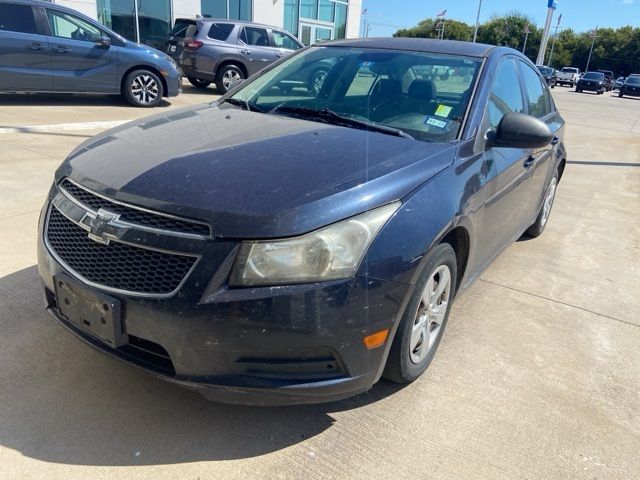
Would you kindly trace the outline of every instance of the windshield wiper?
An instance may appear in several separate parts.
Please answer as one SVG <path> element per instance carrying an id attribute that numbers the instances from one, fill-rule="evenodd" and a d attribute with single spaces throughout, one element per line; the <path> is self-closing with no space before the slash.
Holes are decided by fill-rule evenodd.
<path id="1" fill-rule="evenodd" d="M 311 119 L 334 125 L 342 126 L 364 130 L 373 131 L 381 133 L 414 140 L 412 136 L 402 130 L 393 127 L 382 125 L 364 120 L 357 119 L 337 113 L 329 109 L 314 109 L 303 107 L 280 105 L 270 110 L 268 113 L 275 112 L 289 113 L 302 118 Z"/>
<path id="2" fill-rule="evenodd" d="M 263 110 L 256 106 L 251 104 L 247 101 L 233 98 L 228 98 L 223 101 L 223 103 L 228 103 L 232 105 L 237 106 L 245 110 L 250 111 L 254 111 L 263 113 Z"/>

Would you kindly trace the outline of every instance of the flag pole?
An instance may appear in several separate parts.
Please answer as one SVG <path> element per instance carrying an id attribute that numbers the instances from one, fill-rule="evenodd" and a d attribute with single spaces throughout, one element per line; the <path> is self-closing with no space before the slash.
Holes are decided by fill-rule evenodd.
<path id="1" fill-rule="evenodd" d="M 473 43 L 476 43 L 477 39 L 478 32 L 479 26 L 479 22 L 482 5 L 482 0 L 479 0 L 477 15 L 475 26 L 473 39 Z"/>

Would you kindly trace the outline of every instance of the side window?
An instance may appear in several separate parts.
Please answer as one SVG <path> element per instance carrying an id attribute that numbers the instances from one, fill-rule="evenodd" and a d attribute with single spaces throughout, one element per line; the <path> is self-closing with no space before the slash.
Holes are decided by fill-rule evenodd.
<path id="1" fill-rule="evenodd" d="M 268 34 L 266 29 L 253 27 L 244 27 L 242 32 L 240 38 L 245 44 L 255 46 L 269 46 Z"/>
<path id="2" fill-rule="evenodd" d="M 278 31 L 274 29 L 272 32 L 274 41 L 274 45 L 276 48 L 280 48 L 292 50 L 300 49 L 300 45 L 289 35 L 283 32 Z"/>
<path id="3" fill-rule="evenodd" d="M 550 111 L 550 105 L 551 103 L 547 89 L 542 83 L 540 76 L 528 65 L 519 61 L 520 67 L 522 72 L 525 90 L 529 103 L 529 114 L 539 118 L 545 117 Z"/>
<path id="4" fill-rule="evenodd" d="M 234 26 L 233 24 L 219 23 L 215 23 L 211 25 L 208 34 L 209 38 L 222 41 L 226 41 L 229 36 L 233 30 Z"/>
<path id="5" fill-rule="evenodd" d="M 501 62 L 497 68 L 490 93 L 487 109 L 490 127 L 495 130 L 504 115 L 511 112 L 524 112 L 524 104 L 521 92 L 519 78 L 514 61 L 511 59 L 506 59 Z"/>
<path id="6" fill-rule="evenodd" d="M 374 83 L 378 80 L 378 76 L 370 70 L 368 63 L 362 63 L 359 67 L 345 95 L 346 97 L 353 96 L 365 96 L 369 94 L 373 87 Z M 381 76 L 381 80 L 386 80 L 389 76 L 385 75 Z"/>
<path id="7" fill-rule="evenodd" d="M 30 5 L 22 5 L 7 3 L 2 3 L 0 6 L 0 31 L 8 31 L 32 34 L 38 34 L 33 11 Z"/>
<path id="8" fill-rule="evenodd" d="M 47 9 L 47 17 L 51 30 L 53 36 L 63 38 L 89 42 L 96 42 L 101 38 L 102 33 L 98 28 L 79 18 L 64 12 Z"/>

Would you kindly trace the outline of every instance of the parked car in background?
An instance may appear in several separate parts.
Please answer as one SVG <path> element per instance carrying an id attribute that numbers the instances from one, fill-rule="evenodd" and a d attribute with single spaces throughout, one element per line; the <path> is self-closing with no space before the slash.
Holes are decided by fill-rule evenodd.
<path id="1" fill-rule="evenodd" d="M 566 160 L 564 122 L 540 73 L 524 55 L 510 48 L 473 43 L 410 38 L 371 38 L 327 42 L 309 47 L 247 81 L 216 102 L 164 113 L 107 131 L 75 149 L 57 171 L 39 223 L 38 264 L 48 311 L 67 329 L 97 349 L 217 400 L 261 405 L 322 402 L 344 398 L 368 389 L 383 376 L 399 384 L 416 380 L 433 361 L 454 301 L 506 247 L 524 234 L 537 238 L 547 225 Z M 304 71 L 329 67 L 320 90 L 286 87 Z M 457 72 L 445 80 L 420 77 L 434 65 Z"/>
<path id="2" fill-rule="evenodd" d="M 576 92 L 580 93 L 584 91 L 593 91 L 600 95 L 604 93 L 606 88 L 605 85 L 605 76 L 603 72 L 586 72 L 578 81 L 576 85 Z"/>
<path id="3" fill-rule="evenodd" d="M 618 77 L 614 83 L 613 88 L 613 90 L 620 90 L 620 89 L 624 83 L 625 77 L 621 77 Z"/>
<path id="4" fill-rule="evenodd" d="M 152 107 L 158 105 L 164 97 L 177 96 L 181 91 L 181 75 L 174 60 L 164 53 L 147 46 L 131 42 L 88 17 L 74 10 L 47 2 L 34 0 L 0 0 L 0 92 L 63 93 L 123 95 L 130 104 L 139 107 Z"/>
<path id="5" fill-rule="evenodd" d="M 577 83 L 581 76 L 579 69 L 574 67 L 563 67 L 557 75 L 557 85 L 568 85 L 573 88 Z"/>
<path id="6" fill-rule="evenodd" d="M 178 18 L 168 38 L 168 53 L 177 60 L 185 76 L 191 84 L 199 88 L 205 88 L 214 82 L 221 93 L 225 93 L 237 82 L 247 78 L 279 59 L 287 56 L 303 46 L 301 42 L 285 31 L 274 27 L 242 21 L 214 19 L 188 19 Z"/>
<path id="7" fill-rule="evenodd" d="M 610 92 L 613 88 L 614 82 L 614 75 L 612 71 L 604 70 L 598 70 L 598 72 L 604 73 L 605 77 L 605 90 Z"/>
<path id="8" fill-rule="evenodd" d="M 555 88 L 557 81 L 557 70 L 550 67 L 544 66 L 535 66 L 539 71 L 547 83 L 550 88 Z"/>
<path id="9" fill-rule="evenodd" d="M 636 97 L 640 96 L 640 75 L 629 75 L 625 80 L 619 92 L 619 97 L 628 96 L 632 96 Z"/>

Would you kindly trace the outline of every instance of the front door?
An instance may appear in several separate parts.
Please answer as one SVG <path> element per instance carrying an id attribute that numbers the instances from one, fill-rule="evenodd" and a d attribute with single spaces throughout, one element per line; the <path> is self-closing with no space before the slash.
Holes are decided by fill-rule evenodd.
<path id="1" fill-rule="evenodd" d="M 497 255 L 506 245 L 523 232 L 530 215 L 529 209 L 530 181 L 532 164 L 531 151 L 526 149 L 490 147 L 483 154 L 487 191 L 482 216 L 482 225 L 478 226 L 477 236 L 479 269 L 483 267 Z M 525 112 L 525 104 L 515 61 L 508 57 L 500 63 L 496 70 L 482 126 L 482 132 L 495 131 L 505 114 L 511 112 Z"/>
<path id="2" fill-rule="evenodd" d="M 324 41 L 333 39 L 334 36 L 333 27 L 311 23 L 301 22 L 299 30 L 300 32 L 300 41 L 306 46 Z"/>
<path id="3" fill-rule="evenodd" d="M 102 36 L 107 34 L 94 25 L 79 17 L 65 12 L 47 8 L 46 13 L 47 25 L 50 29 L 49 43 L 52 53 L 53 86 L 55 91 L 93 93 L 118 93 L 120 89 L 118 82 L 118 61 L 117 46 L 104 47 L 99 43 Z"/>
<path id="4" fill-rule="evenodd" d="M 278 59 L 280 53 L 278 49 L 271 46 L 269 38 L 269 34 L 266 28 L 249 26 L 245 26 L 240 33 L 239 38 L 239 44 L 240 52 L 246 60 L 245 64 L 247 68 L 249 77 Z"/>
<path id="5" fill-rule="evenodd" d="M 0 3 L 0 91 L 51 91 L 53 87 L 51 65 L 51 56 L 47 39 L 37 27 L 35 13 L 31 5 L 6 3 Z"/>

